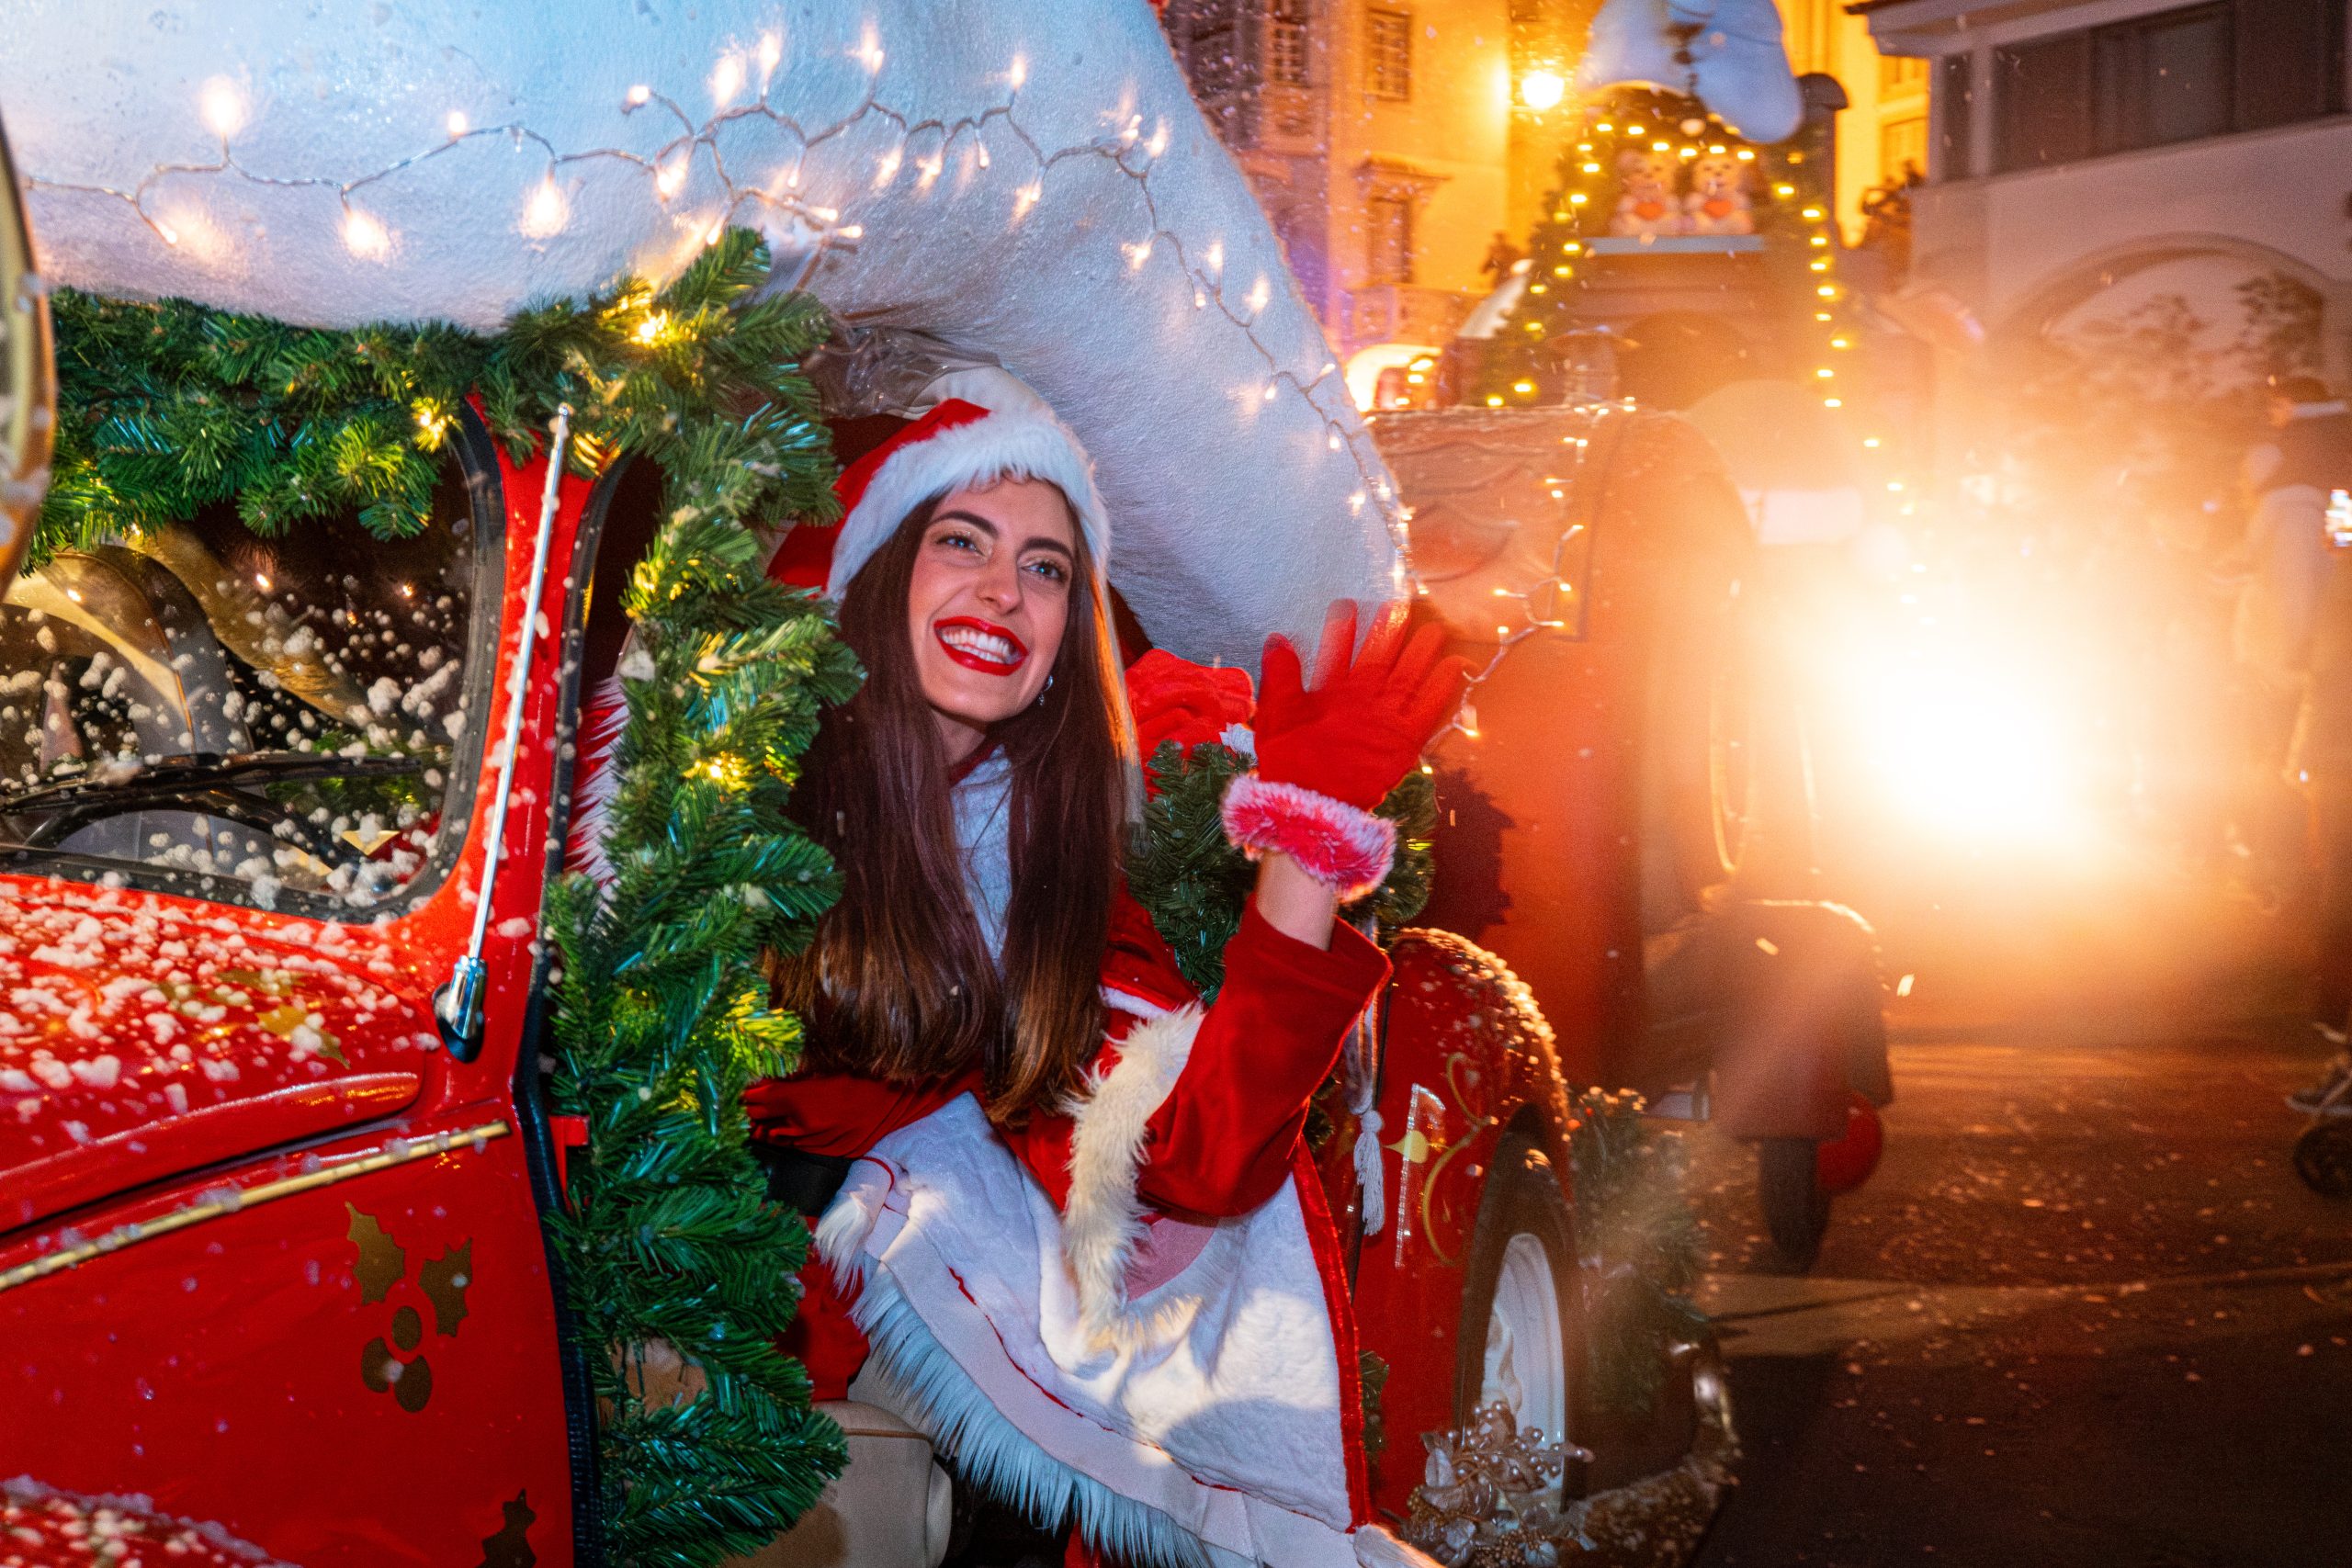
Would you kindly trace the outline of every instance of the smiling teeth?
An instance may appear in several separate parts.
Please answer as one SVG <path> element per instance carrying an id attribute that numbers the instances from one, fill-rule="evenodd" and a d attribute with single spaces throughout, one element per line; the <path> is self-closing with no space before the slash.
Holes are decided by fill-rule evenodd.
<path id="1" fill-rule="evenodd" d="M 997 663 L 1010 665 L 1017 662 L 1018 653 L 1013 644 L 1006 637 L 965 627 L 951 627 L 940 632 L 941 639 L 951 647 Z"/>

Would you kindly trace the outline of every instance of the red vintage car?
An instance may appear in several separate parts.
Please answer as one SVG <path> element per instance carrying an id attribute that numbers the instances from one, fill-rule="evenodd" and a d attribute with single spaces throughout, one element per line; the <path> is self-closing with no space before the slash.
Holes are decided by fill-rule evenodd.
<path id="1" fill-rule="evenodd" d="M 11 773 L 125 726 L 180 744 L 183 761 L 12 793 L 0 815 L 0 1339 L 7 1347 L 0 1469 L 78 1493 L 139 1493 L 302 1564 L 453 1560 L 502 1538 L 548 1560 L 592 1553 L 593 1407 L 565 1344 L 538 1216 L 559 1199 L 562 1154 L 538 1102 L 545 965 L 534 920 L 565 830 L 580 688 L 619 647 L 609 581 L 644 545 L 655 488 L 626 468 L 594 487 L 565 479 L 540 533 L 544 467 L 515 468 L 469 419 L 440 499 L 451 528 L 390 547 L 338 523 L 269 543 L 208 514 L 140 545 L 60 556 L 0 604 L 0 763 Z M 1365 1345 L 1388 1365 L 1380 1500 L 1401 1513 L 1419 1472 L 1411 1440 L 1494 1399 L 1596 1452 L 1577 1485 L 1608 1488 L 1679 1461 L 1699 1430 L 1687 1374 L 1650 1421 L 1601 1423 L 1583 1404 L 1586 1283 L 1570 1172 L 1571 1085 L 1611 1080 L 1662 1032 L 1730 1029 L 1722 1002 L 1668 1013 L 1660 975 L 1679 941 L 1758 948 L 1758 931 L 1802 942 L 1809 908 L 1692 903 L 1645 927 L 1644 871 L 1679 845 L 1636 803 L 1657 649 L 1711 635 L 1664 587 L 1691 580 L 1692 542 L 1645 519 L 1704 517 L 1620 461 L 1589 469 L 1589 493 L 1565 595 L 1589 604 L 1513 649 L 1475 697 L 1476 732 L 1441 746 L 1438 917 L 1506 947 L 1547 1008 L 1470 936 L 1417 930 L 1396 944 L 1396 980 L 1359 1068 L 1385 1126 L 1378 1228 L 1368 1235 L 1341 1090 L 1326 1179 L 1355 1248 L 1355 1297 Z M 330 715 L 355 699 L 439 739 L 432 767 L 338 755 Z M 434 1000 L 466 953 L 491 872 L 479 1037 L 446 1042 Z M 1510 829 L 1553 835 L 1542 876 L 1482 811 L 1510 809 Z M 1553 721 L 1508 716 L 1513 681 L 1539 685 Z M 1432 523 L 1427 570 L 1442 592 L 1450 537 Z M 544 615 L 547 636 L 518 676 L 526 615 Z M 526 595 L 542 546 L 552 566 L 537 605 Z"/>

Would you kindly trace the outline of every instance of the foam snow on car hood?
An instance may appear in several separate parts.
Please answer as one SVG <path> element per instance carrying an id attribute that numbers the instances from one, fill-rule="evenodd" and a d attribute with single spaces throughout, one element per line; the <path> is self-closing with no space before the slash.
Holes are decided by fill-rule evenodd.
<path id="1" fill-rule="evenodd" d="M 0 877 L 0 1231 L 147 1180 L 395 1111 L 417 1098 L 425 1062 L 439 1046 L 426 998 L 404 979 L 369 931 L 292 920 L 264 933 L 250 917 L 144 895 L 92 893 L 62 884 Z"/>

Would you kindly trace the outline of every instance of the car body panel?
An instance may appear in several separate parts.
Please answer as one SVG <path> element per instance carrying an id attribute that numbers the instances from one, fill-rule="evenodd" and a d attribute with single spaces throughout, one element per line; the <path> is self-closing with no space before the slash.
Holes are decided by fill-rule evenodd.
<path id="1" fill-rule="evenodd" d="M 509 684 L 526 612 L 559 625 L 578 602 L 567 567 L 591 486 L 567 477 L 553 520 L 545 601 L 525 605 L 546 465 L 517 464 L 482 439 L 471 443 L 477 496 L 503 517 L 496 682 L 467 841 L 454 867 L 421 902 L 363 927 L 125 888 L 8 886 L 93 919 L 203 931 L 224 953 L 266 955 L 272 973 L 300 974 L 304 1028 L 334 1034 L 347 1077 L 306 1041 L 292 1089 L 338 1086 L 321 1099 L 253 1097 L 214 1126 L 148 1089 L 148 1056 L 116 1073 L 143 1095 L 123 1117 L 159 1155 L 124 1171 L 111 1194 L 0 1230 L 0 1402 L 28 1418 L 0 1425 L 0 1470 L 76 1494 L 147 1493 L 169 1512 L 205 1518 L 303 1568 L 388 1562 L 477 1562 L 502 1530 L 524 1560 L 569 1561 L 574 1527 L 564 1357 L 540 1216 L 545 1135 L 531 1095 L 517 1096 L 517 1066 L 541 959 L 537 940 L 566 697 L 561 640 L 542 637 L 525 696 L 514 782 L 482 954 L 489 973 L 480 1052 L 461 1062 L 430 1038 L 430 996 L 465 949 L 484 872 Z M 158 976 L 132 938 L 83 942 L 101 961 L 72 972 L 101 995 L 116 980 L 132 1013 Z M 216 998 L 232 1052 L 283 1066 L 296 1052 L 259 1014 L 251 985 L 243 1008 Z"/>

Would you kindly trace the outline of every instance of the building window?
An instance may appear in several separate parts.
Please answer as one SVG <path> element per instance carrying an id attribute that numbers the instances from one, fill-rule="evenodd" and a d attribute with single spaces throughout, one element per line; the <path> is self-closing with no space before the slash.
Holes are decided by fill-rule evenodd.
<path id="1" fill-rule="evenodd" d="M 1272 0 L 1268 21 L 1268 73 L 1271 81 L 1278 85 L 1302 87 L 1309 85 L 1309 0 Z"/>
<path id="2" fill-rule="evenodd" d="M 2341 0 L 2211 0 L 2203 4 L 1995 50 L 1995 168 L 2007 172 L 2295 122 L 2339 112 L 2345 105 L 2344 6 Z"/>
<path id="3" fill-rule="evenodd" d="M 2090 152 L 2087 105 L 2089 35 L 2077 34 L 1996 50 L 1994 56 L 1997 111 L 1995 151 L 1996 169 L 2004 172 L 2080 160 Z"/>
<path id="4" fill-rule="evenodd" d="M 1936 162 L 1930 173 L 1938 179 L 1967 178 L 1975 173 L 1973 140 L 1975 118 L 1973 57 L 1963 51 L 1939 59 L 1931 108 L 1936 123 Z"/>
<path id="5" fill-rule="evenodd" d="M 1880 177 L 1890 185 L 1926 177 L 1928 156 L 1928 120 L 1925 114 L 1914 113 L 1883 119 L 1880 129 Z"/>
<path id="6" fill-rule="evenodd" d="M 1385 195 L 1372 197 L 1366 203 L 1367 281 L 1374 284 L 1405 285 L 1412 282 L 1412 201 L 1405 195 Z"/>
<path id="7" fill-rule="evenodd" d="M 1924 58 L 1887 55 L 1880 58 L 1879 90 L 1881 98 L 1908 96 L 1927 91 L 1929 62 Z"/>
<path id="8" fill-rule="evenodd" d="M 1244 74 L 1238 12 L 1239 0 L 1199 0 L 1192 8 L 1185 32 L 1185 54 L 1194 91 L 1204 98 L 1214 98 L 1243 85 Z"/>
<path id="9" fill-rule="evenodd" d="M 1368 11 L 1366 41 L 1367 89 L 1374 97 L 1400 101 L 1409 99 L 1411 81 L 1411 17 L 1408 13 L 1375 8 Z"/>
<path id="10" fill-rule="evenodd" d="M 2099 29 L 2093 34 L 2093 137 L 2095 151 L 2103 153 L 2215 136 L 2232 130 L 2232 19 L 2227 4 L 2213 4 Z"/>
<path id="11" fill-rule="evenodd" d="M 2235 0 L 2234 49 L 2235 121 L 2242 130 L 2263 129 L 2341 111 L 2346 107 L 2345 10 L 2343 0 Z"/>

